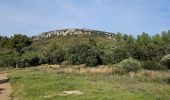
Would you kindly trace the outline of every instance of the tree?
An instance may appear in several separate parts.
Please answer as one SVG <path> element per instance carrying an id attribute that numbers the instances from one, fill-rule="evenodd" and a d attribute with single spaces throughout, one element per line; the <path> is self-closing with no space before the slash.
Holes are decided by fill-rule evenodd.
<path id="1" fill-rule="evenodd" d="M 170 53 L 170 30 L 168 30 L 168 32 L 163 31 L 161 35 L 162 35 L 162 39 L 164 42 L 165 53 L 168 54 Z"/>
<path id="2" fill-rule="evenodd" d="M 100 58 L 99 53 L 97 49 L 96 47 L 95 49 L 95 47 L 88 44 L 78 44 L 74 45 L 69 48 L 67 58 L 68 56 L 68 61 L 72 63 L 73 64 L 86 64 L 88 66 L 95 66 L 101 64 L 102 62 Z"/>
<path id="3" fill-rule="evenodd" d="M 11 40 L 12 39 L 6 36 L 0 36 L 0 48 L 11 47 L 12 47 Z"/>
<path id="4" fill-rule="evenodd" d="M 42 56 L 41 58 L 40 56 L 40 64 L 45 64 L 43 63 L 52 64 L 59 64 L 65 60 L 66 53 L 66 49 L 65 51 L 64 48 L 60 46 L 53 44 L 52 45 L 51 44 L 49 48 L 51 49 L 46 49 Z"/>
<path id="5" fill-rule="evenodd" d="M 17 55 L 17 59 L 21 54 L 22 52 L 22 48 L 24 48 L 26 46 L 30 45 L 32 43 L 30 38 L 25 35 L 19 34 L 15 34 L 12 38 L 11 36 L 12 42 L 12 46 L 15 50 Z M 18 61 L 16 61 L 16 69 L 18 66 Z"/>
<path id="6" fill-rule="evenodd" d="M 136 50 L 132 50 L 135 51 L 133 53 L 133 57 L 136 59 L 142 60 L 147 61 L 145 60 L 150 60 L 154 59 L 156 55 L 155 56 L 155 52 L 153 52 L 155 49 L 154 42 L 153 44 L 152 37 L 150 37 L 148 33 L 142 33 L 140 36 L 139 34 L 135 43 L 134 48 Z"/>

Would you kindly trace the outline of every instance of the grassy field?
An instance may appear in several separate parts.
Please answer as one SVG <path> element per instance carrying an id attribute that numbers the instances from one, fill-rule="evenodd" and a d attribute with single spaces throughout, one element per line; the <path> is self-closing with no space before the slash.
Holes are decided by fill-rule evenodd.
<path id="1" fill-rule="evenodd" d="M 13 89 L 13 92 L 12 97 L 16 98 L 19 100 L 170 100 L 170 87 L 169 80 L 170 74 L 169 76 L 170 71 L 156 72 L 154 72 L 142 71 L 136 74 L 135 73 L 131 73 L 126 75 L 110 74 L 106 74 L 78 73 L 66 73 L 63 71 L 54 70 L 50 68 L 30 68 L 26 69 L 10 70 L 10 76 L 9 74 L 11 84 Z M 72 94 L 70 95 L 62 95 L 60 94 L 64 91 L 71 91 L 73 90 L 77 90 L 83 93 L 79 95 Z"/>

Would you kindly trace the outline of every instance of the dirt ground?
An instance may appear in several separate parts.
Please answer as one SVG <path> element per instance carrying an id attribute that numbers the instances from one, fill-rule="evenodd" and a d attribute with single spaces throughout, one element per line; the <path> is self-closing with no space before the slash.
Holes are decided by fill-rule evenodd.
<path id="1" fill-rule="evenodd" d="M 7 78 L 8 73 L 4 72 L 0 72 L 0 100 L 10 100 L 10 95 L 12 91 L 11 86 L 10 87 L 8 76 Z"/>

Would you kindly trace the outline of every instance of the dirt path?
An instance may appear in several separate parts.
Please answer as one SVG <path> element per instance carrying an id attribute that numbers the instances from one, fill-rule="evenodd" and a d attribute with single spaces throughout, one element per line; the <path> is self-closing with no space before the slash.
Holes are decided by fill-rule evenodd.
<path id="1" fill-rule="evenodd" d="M 0 72 L 0 100 L 9 100 L 10 93 L 12 92 L 11 85 L 10 87 L 9 81 L 7 77 L 8 74 L 5 72 Z"/>

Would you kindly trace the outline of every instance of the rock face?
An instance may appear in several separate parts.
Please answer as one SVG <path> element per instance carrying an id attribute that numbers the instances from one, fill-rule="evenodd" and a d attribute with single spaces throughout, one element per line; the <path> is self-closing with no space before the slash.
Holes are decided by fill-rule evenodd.
<path id="1" fill-rule="evenodd" d="M 113 39 L 112 38 L 114 35 L 114 33 L 100 31 L 88 29 L 83 29 L 85 28 L 81 29 L 74 28 L 72 29 L 68 29 L 56 30 L 42 33 L 37 36 L 34 37 L 34 40 L 40 40 L 38 39 L 48 38 L 52 36 L 60 35 L 64 36 L 71 35 L 94 35 L 94 34 L 98 35 L 102 35 L 109 39 Z"/>

